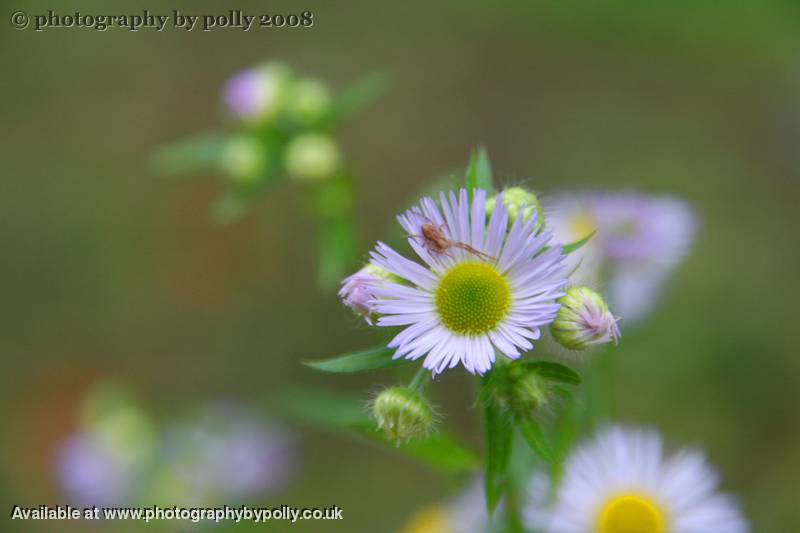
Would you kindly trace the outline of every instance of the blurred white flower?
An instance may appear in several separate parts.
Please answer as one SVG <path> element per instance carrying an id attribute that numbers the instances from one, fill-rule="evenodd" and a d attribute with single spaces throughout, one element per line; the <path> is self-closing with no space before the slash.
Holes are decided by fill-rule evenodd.
<path id="1" fill-rule="evenodd" d="M 620 427 L 610 427 L 600 432 L 592 440 L 577 448 L 565 464 L 563 475 L 552 502 L 548 503 L 548 484 L 541 475 L 532 481 L 526 519 L 531 528 L 549 533 L 747 533 L 749 526 L 732 499 L 717 492 L 718 478 L 699 452 L 685 451 L 668 458 L 663 455 L 661 436 L 653 431 Z"/>

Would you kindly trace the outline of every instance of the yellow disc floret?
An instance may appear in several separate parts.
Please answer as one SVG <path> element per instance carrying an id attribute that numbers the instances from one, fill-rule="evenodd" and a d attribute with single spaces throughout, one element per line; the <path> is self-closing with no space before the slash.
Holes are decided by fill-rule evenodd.
<path id="1" fill-rule="evenodd" d="M 598 533 L 665 533 L 665 523 L 664 514 L 657 504 L 649 498 L 634 494 L 625 494 L 613 498 L 604 505 L 600 513 L 598 527 Z"/>
<path id="2" fill-rule="evenodd" d="M 457 265 L 443 276 L 435 293 L 435 305 L 440 318 L 445 327 L 456 333 L 467 336 L 481 335 L 493 330 L 503 319 L 509 310 L 511 298 L 509 285 L 503 276 L 491 264 L 471 262 Z"/>

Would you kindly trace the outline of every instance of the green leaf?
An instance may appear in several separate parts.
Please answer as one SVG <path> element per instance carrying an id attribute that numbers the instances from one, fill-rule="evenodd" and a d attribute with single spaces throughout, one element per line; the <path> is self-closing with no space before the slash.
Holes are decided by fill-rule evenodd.
<path id="1" fill-rule="evenodd" d="M 518 426 L 522 435 L 532 450 L 536 453 L 545 461 L 549 463 L 553 463 L 558 462 L 558 458 L 543 430 L 539 424 L 532 418 L 518 420 Z"/>
<path id="2" fill-rule="evenodd" d="M 528 361 L 524 363 L 526 367 L 534 371 L 543 377 L 552 381 L 556 381 L 576 385 L 580 384 L 582 380 L 581 376 L 573 369 L 563 364 L 549 361 Z"/>
<path id="3" fill-rule="evenodd" d="M 279 410 L 290 417 L 318 428 L 339 432 L 361 441 L 379 445 L 385 448 L 398 451 L 416 460 L 446 472 L 462 472 L 475 470 L 480 464 L 480 460 L 475 453 L 462 445 L 452 436 L 444 432 L 437 432 L 424 439 L 402 443 L 387 440 L 372 419 L 364 401 L 353 396 L 312 389 L 294 388 L 277 395 Z"/>
<path id="4" fill-rule="evenodd" d="M 493 180 L 491 166 L 487 151 L 484 147 L 480 147 L 477 151 L 472 153 L 465 175 L 465 186 L 471 198 L 473 193 L 476 188 L 480 188 L 489 192 L 493 191 Z"/>
<path id="5" fill-rule="evenodd" d="M 341 92 L 335 99 L 333 104 L 332 121 L 337 122 L 361 110 L 375 101 L 385 93 L 388 86 L 388 78 L 383 72 L 374 72 L 359 79 L 350 86 Z"/>
<path id="6" fill-rule="evenodd" d="M 294 387 L 282 391 L 274 398 L 279 407 L 276 411 L 314 426 L 334 430 L 347 429 L 370 424 L 371 420 L 365 401 L 355 396 L 307 388 Z"/>
<path id="7" fill-rule="evenodd" d="M 576 251 L 585 245 L 595 235 L 596 231 L 593 232 L 581 239 L 572 243 L 562 246 L 562 252 L 566 255 Z"/>
<path id="8" fill-rule="evenodd" d="M 303 364 L 309 367 L 323 372 L 334 373 L 353 373 L 380 369 L 390 367 L 399 366 L 411 362 L 406 358 L 392 359 L 393 350 L 383 345 L 372 348 L 336 357 L 322 360 L 304 361 Z"/>
<path id="9" fill-rule="evenodd" d="M 511 454 L 514 427 L 512 417 L 506 412 L 489 402 L 485 408 L 487 449 L 485 480 L 486 499 L 488 512 L 492 514 L 508 485 L 508 466 Z"/>
<path id="10" fill-rule="evenodd" d="M 397 444 L 393 444 L 382 437 L 382 433 L 372 432 L 373 436 L 377 435 L 377 439 L 387 445 L 394 446 L 401 452 L 422 462 L 446 471 L 457 472 L 476 470 L 480 464 L 480 459 L 475 453 L 459 444 L 454 438 L 445 432 L 439 431 L 424 439 Z"/>
<path id="11" fill-rule="evenodd" d="M 223 134 L 212 133 L 197 136 L 182 140 L 158 149 L 154 154 L 152 159 L 155 170 L 165 176 L 174 176 L 218 168 L 222 153 L 228 143 L 228 137 Z"/>

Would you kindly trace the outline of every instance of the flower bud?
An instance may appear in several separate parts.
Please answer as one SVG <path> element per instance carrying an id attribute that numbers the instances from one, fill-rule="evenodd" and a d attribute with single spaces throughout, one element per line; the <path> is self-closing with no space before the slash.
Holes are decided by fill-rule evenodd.
<path id="1" fill-rule="evenodd" d="M 326 115 L 330 108 L 331 97 L 328 88 L 322 83 L 316 80 L 306 79 L 298 81 L 294 84 L 292 98 L 288 105 L 288 113 L 298 122 L 306 125 L 315 123 Z"/>
<path id="2" fill-rule="evenodd" d="M 339 150 L 335 143 L 327 136 L 318 134 L 304 134 L 293 139 L 286 148 L 285 159 L 286 169 L 291 176 L 299 181 L 317 181 L 327 179 L 338 170 L 340 163 L 340 155 Z"/>
<path id="3" fill-rule="evenodd" d="M 342 286 L 338 294 L 344 305 L 351 309 L 356 315 L 362 316 L 369 325 L 373 325 L 372 318 L 374 311 L 374 297 L 373 290 L 388 280 L 399 281 L 397 277 L 382 268 L 370 263 L 354 274 L 350 275 L 342 281 Z"/>
<path id="4" fill-rule="evenodd" d="M 507 208 L 509 216 L 509 221 L 513 223 L 521 212 L 525 223 L 535 213 L 538 217 L 537 221 L 534 227 L 536 230 L 544 225 L 544 214 L 539 201 L 535 194 L 520 187 L 511 187 L 504 190 L 502 194 L 502 202 Z M 496 205 L 496 201 L 499 194 L 488 199 L 486 203 L 486 209 L 487 217 L 491 215 Z"/>
<path id="5" fill-rule="evenodd" d="M 537 372 L 518 361 L 497 366 L 493 370 L 486 387 L 482 390 L 482 401 L 491 403 L 502 410 L 510 412 L 519 417 L 526 418 L 541 410 L 549 401 L 549 390 L 547 382 Z"/>
<path id="6" fill-rule="evenodd" d="M 583 350 L 594 344 L 599 344 L 615 341 L 620 337 L 620 332 L 617 324 L 618 318 L 612 315 L 605 301 L 598 293 L 586 287 L 573 287 L 566 290 L 566 295 L 558 300 L 561 306 L 550 328 L 553 336 L 561 345 L 570 350 Z"/>
<path id="7" fill-rule="evenodd" d="M 415 439 L 423 438 L 430 434 L 433 428 L 435 416 L 432 408 L 424 398 L 417 392 L 407 387 L 392 387 L 381 392 L 374 400 L 372 406 L 372 412 L 379 428 L 383 430 L 388 439 L 400 442 Z"/>
<path id="8" fill-rule="evenodd" d="M 226 143 L 221 155 L 220 166 L 225 173 L 233 182 L 243 184 L 255 182 L 266 170 L 267 160 L 265 150 L 255 137 L 247 135 L 238 135 L 233 137 Z"/>
<path id="9" fill-rule="evenodd" d="M 271 121 L 282 111 L 290 91 L 291 73 L 287 66 L 277 63 L 268 63 L 238 73 L 226 82 L 223 91 L 223 100 L 230 114 L 239 120 L 251 124 L 261 124 Z"/>

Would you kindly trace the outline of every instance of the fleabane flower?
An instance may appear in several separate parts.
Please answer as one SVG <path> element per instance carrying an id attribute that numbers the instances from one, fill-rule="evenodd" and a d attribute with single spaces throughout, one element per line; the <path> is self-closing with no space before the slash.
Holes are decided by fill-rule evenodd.
<path id="1" fill-rule="evenodd" d="M 197 504 L 210 504 L 233 499 L 247 499 L 282 488 L 290 479 L 296 464 L 296 459 L 291 441 L 281 429 L 257 417 L 238 405 L 224 403 L 211 406 L 199 419 L 174 423 L 166 428 L 162 453 L 163 462 L 154 490 L 156 496 L 165 500 Z"/>
<path id="2" fill-rule="evenodd" d="M 448 500 L 441 503 L 427 506 L 416 513 L 401 531 L 405 533 L 487 533 L 499 530 L 491 522 L 502 522 L 502 512 L 496 513 L 497 520 L 491 521 L 486 510 L 486 503 L 483 480 L 475 479 L 470 485 Z"/>
<path id="3" fill-rule="evenodd" d="M 277 63 L 267 63 L 238 73 L 228 80 L 223 89 L 223 102 L 232 116 L 247 123 L 255 124 L 268 121 L 276 116 L 283 108 L 288 95 L 291 76 L 290 70 L 284 65 Z"/>
<path id="4" fill-rule="evenodd" d="M 597 293 L 587 287 L 571 287 L 566 291 L 566 295 L 559 299 L 561 306 L 555 319 L 550 328 L 553 337 L 563 346 L 571 350 L 584 350 L 592 345 L 617 341 L 620 336 L 619 328 L 617 324 L 618 318 L 612 314 L 603 298 Z"/>
<path id="5" fill-rule="evenodd" d="M 562 253 L 559 247 L 546 248 L 551 238 L 549 231 L 533 232 L 539 217 L 517 217 L 509 229 L 508 211 L 500 196 L 487 225 L 485 192 L 477 189 L 470 203 L 466 190 L 462 190 L 440 195 L 441 210 L 430 197 L 423 198 L 421 203 L 397 218 L 409 237 L 407 241 L 426 266 L 406 258 L 385 244 L 379 243 L 371 255 L 372 262 L 405 281 L 408 285 L 390 282 L 374 290 L 376 297 L 373 303 L 380 326 L 406 326 L 388 345 L 396 350 L 394 358 L 418 359 L 425 356 L 423 366 L 435 375 L 460 363 L 471 373 L 484 374 L 494 364 L 496 350 L 510 359 L 517 359 L 522 352 L 533 348 L 532 342 L 540 338 L 541 328 L 552 322 L 559 307 L 555 300 L 564 294 L 562 290 L 566 283 Z"/>
<path id="6" fill-rule="evenodd" d="M 567 461 L 562 480 L 556 491 L 554 502 L 548 505 L 542 496 L 547 488 L 539 476 L 531 485 L 532 505 L 527 509 L 530 526 L 548 533 L 747 533 L 749 527 L 733 500 L 717 492 L 718 478 L 699 452 L 685 451 L 668 458 L 663 455 L 661 436 L 654 431 L 612 426 L 600 432 L 594 439 L 578 448 Z"/>
<path id="7" fill-rule="evenodd" d="M 368 264 L 357 272 L 344 279 L 338 294 L 344 305 L 352 310 L 354 314 L 362 317 L 369 325 L 373 324 L 372 318 L 375 311 L 373 302 L 375 297 L 373 290 L 390 279 L 399 280 L 383 269 L 373 264 Z"/>
<path id="8" fill-rule="evenodd" d="M 654 305 L 671 269 L 683 259 L 690 247 L 696 230 L 696 218 L 688 205 L 680 199 L 668 196 L 654 196 L 629 191 L 613 193 L 600 193 L 582 192 L 558 195 L 548 202 L 548 220 L 557 241 L 565 243 L 574 242 L 596 231 L 594 237 L 569 258 L 576 270 L 574 280 L 586 283 L 598 283 L 600 276 L 607 282 L 610 301 L 616 311 L 625 317 L 626 321 L 633 322 L 643 317 Z"/>

